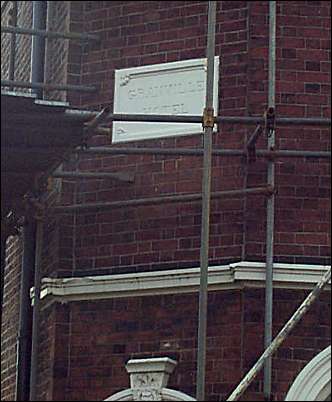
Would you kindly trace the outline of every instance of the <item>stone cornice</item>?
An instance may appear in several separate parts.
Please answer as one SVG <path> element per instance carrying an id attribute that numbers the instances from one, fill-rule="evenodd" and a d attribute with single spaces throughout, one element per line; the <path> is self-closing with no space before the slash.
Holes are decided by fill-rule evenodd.
<path id="1" fill-rule="evenodd" d="M 180 269 L 139 273 L 81 277 L 65 278 L 42 278 L 42 285 L 41 298 L 61 302 L 103 299 L 123 297 L 134 297 L 148 295 L 152 295 L 197 292 L 199 288 L 200 269 L 196 268 Z M 222 266 L 209 267 L 208 276 L 209 291 L 220 290 L 240 289 L 246 287 L 260 288 L 265 287 L 265 264 L 260 262 L 247 262 L 243 261 Z M 274 263 L 274 287 L 289 289 L 310 289 L 318 282 L 323 274 L 330 267 L 319 265 L 307 265 Z"/>

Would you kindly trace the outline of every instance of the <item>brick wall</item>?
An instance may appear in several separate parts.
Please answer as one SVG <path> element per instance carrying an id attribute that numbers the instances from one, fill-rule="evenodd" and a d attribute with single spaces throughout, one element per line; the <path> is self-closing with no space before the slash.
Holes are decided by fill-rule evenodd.
<path id="1" fill-rule="evenodd" d="M 84 2 L 85 27 L 88 32 L 92 31 L 102 37 L 101 44 L 91 44 L 85 48 L 82 60 L 82 84 L 98 84 L 102 87 L 98 94 L 85 95 L 81 97 L 81 106 L 97 107 L 113 103 L 114 69 L 118 68 L 199 57 L 204 57 L 206 44 L 206 22 L 207 2 L 181 3 L 154 2 L 153 10 L 144 3 Z M 100 273 L 193 266 L 197 266 L 199 259 L 201 211 L 199 203 L 178 203 L 125 209 L 95 213 L 77 214 L 75 274 Z M 113 201 L 178 193 L 201 192 L 202 157 L 170 157 L 146 155 L 141 156 L 91 157 L 82 158 L 79 169 L 89 171 L 127 171 L 135 173 L 135 184 L 100 181 L 79 182 L 76 189 L 78 202 Z M 221 101 L 219 110 L 224 114 L 246 114 L 247 56 L 247 2 L 229 3 L 225 2 L 218 5 L 217 32 L 217 49 L 221 59 L 220 82 Z M 236 259 L 241 255 L 243 239 L 243 201 L 241 197 L 235 200 L 221 200 L 213 202 L 211 222 L 211 261 L 215 264 Z M 243 168 L 240 158 L 214 158 L 212 183 L 213 191 L 242 188 L 243 184 Z M 130 146 L 193 147 L 201 146 L 200 136 L 183 137 L 134 142 Z M 234 148 L 242 144 L 246 132 L 246 128 L 223 127 L 214 140 L 217 147 Z M 69 238 L 73 233 L 66 223 L 66 236 L 63 240 L 61 274 L 66 274 L 72 263 L 73 252 Z M 101 136 L 94 138 L 94 144 L 107 144 L 110 140 Z M 71 202 L 73 187 L 66 183 L 70 188 L 64 196 L 64 201 Z"/>
<path id="2" fill-rule="evenodd" d="M 85 30 L 101 35 L 102 43 L 85 45 L 81 67 L 81 84 L 100 84 L 99 93 L 80 96 L 81 106 L 97 108 L 113 103 L 114 69 L 204 56 L 206 43 L 206 16 L 207 6 L 206 2 L 172 3 L 154 2 L 153 12 L 144 2 L 107 3 L 103 2 L 83 2 Z M 66 222 L 66 236 L 63 240 L 63 256 L 59 274 L 67 274 L 75 256 L 75 275 L 192 266 L 198 265 L 199 255 L 201 211 L 199 203 L 179 204 L 149 207 L 123 208 L 119 210 L 95 213 L 80 213 L 76 215 L 75 244 L 72 248 L 73 229 Z M 327 116 L 330 100 L 328 93 L 329 72 L 325 69 L 329 57 L 328 4 L 324 2 L 305 5 L 294 2 L 291 6 L 281 3 L 277 9 L 277 72 L 276 93 L 277 113 L 284 116 Z M 329 262 L 330 245 L 329 228 L 330 160 L 313 158 L 284 158 L 276 161 L 276 218 L 275 251 L 276 261 L 325 264 Z M 268 2 L 228 2 L 218 3 L 216 46 L 216 54 L 220 56 L 220 86 L 219 115 L 262 115 L 267 104 L 268 30 Z M 97 202 L 116 201 L 177 193 L 201 191 L 202 160 L 198 157 L 129 156 L 83 157 L 77 168 L 84 171 L 126 171 L 135 173 L 135 184 L 100 181 L 82 181 L 76 185 L 76 202 Z M 215 264 L 241 259 L 265 260 L 266 197 L 250 195 L 246 198 L 212 201 L 210 263 Z M 241 158 L 213 157 L 212 191 L 242 188 L 246 181 L 249 187 L 264 185 L 266 181 L 267 161 L 261 158 L 247 166 Z M 330 146 L 328 130 L 307 127 L 277 128 L 277 149 L 286 149 L 327 151 Z M 239 126 L 222 126 L 214 139 L 214 147 L 242 148 L 245 140 L 254 130 Z M 201 147 L 200 136 L 182 137 L 131 142 L 129 146 L 184 147 Z M 74 184 L 67 182 L 63 202 L 73 202 Z M 320 43 L 321 71 L 309 71 L 317 61 L 317 50 L 311 49 Z M 108 137 L 96 136 L 91 144 L 96 145 L 110 144 Z M 256 147 L 266 149 L 266 139 L 263 135 Z M 304 28 L 315 24 L 323 29 L 319 30 Z M 291 10 L 299 15 L 299 19 L 291 16 Z"/>
<path id="3" fill-rule="evenodd" d="M 198 300 L 197 294 L 180 294 L 82 302 L 72 302 L 65 305 L 53 305 L 55 354 L 52 363 L 53 388 L 49 397 L 55 400 L 103 400 L 108 396 L 129 386 L 129 380 L 124 365 L 131 358 L 167 356 L 177 360 L 179 364 L 170 378 L 169 388 L 177 389 L 194 396 L 196 377 L 197 314 Z M 243 291 L 210 292 L 209 296 L 207 346 L 207 366 L 206 381 L 207 400 L 224 400 L 231 392 L 263 351 L 264 290 L 260 289 L 247 289 Z M 273 358 L 273 400 L 283 400 L 292 382 L 306 363 L 330 343 L 329 293 L 326 292 L 297 326 Z M 306 295 L 308 291 L 288 290 L 276 290 L 274 308 L 274 335 L 278 332 Z M 244 394 L 240 400 L 262 400 L 262 373 Z"/>
<path id="4" fill-rule="evenodd" d="M 16 346 L 18 330 L 19 306 L 20 282 L 20 270 L 22 254 L 22 242 L 20 237 L 12 236 L 7 239 L 6 256 L 6 262 L 4 282 L 5 283 L 3 299 L 2 324 L 1 333 L 1 400 L 15 400 L 16 363 Z"/>
<path id="5" fill-rule="evenodd" d="M 15 400 L 16 365 L 16 347 L 18 330 L 19 312 L 20 278 L 22 251 L 22 239 L 18 236 L 8 238 L 6 245 L 6 262 L 4 282 L 5 284 L 2 317 L 1 340 L 1 400 Z M 15 66 L 16 64 L 14 80 L 29 80 L 30 76 L 30 63 L 31 41 L 28 36 L 17 35 L 15 51 L 17 56 Z M 10 34 L 1 34 L 1 79 L 9 79 Z M 28 2 L 18 2 L 17 26 L 30 27 L 31 21 L 31 8 Z M 11 2 L 10 1 L 1 16 L 1 24 L 6 25 L 10 22 Z"/>
<path id="6" fill-rule="evenodd" d="M 20 283 L 22 266 L 23 244 L 22 233 L 18 236 L 8 238 L 6 248 L 6 264 L 4 282 L 5 283 L 1 335 L 1 400 L 15 400 L 15 395 L 16 374 L 17 344 L 19 327 L 20 293 Z M 43 251 L 41 269 L 41 277 L 53 276 L 56 271 L 58 266 L 59 250 L 59 234 L 57 228 L 56 220 L 51 218 L 46 221 L 44 225 Z M 46 335 L 41 334 L 40 341 L 38 345 L 41 356 L 46 355 L 50 347 L 49 343 L 52 332 L 52 320 L 53 316 L 47 314 L 42 316 L 41 331 L 46 331 Z M 43 359 L 44 363 L 50 361 L 50 357 Z M 44 319 L 48 324 L 44 324 Z"/>
<path id="7" fill-rule="evenodd" d="M 69 400 L 103 398 L 128 385 L 123 363 L 131 356 L 167 354 L 181 362 L 170 386 L 192 394 L 195 375 L 196 295 L 73 303 L 66 306 L 50 306 L 44 310 L 40 349 L 40 397 L 48 400 L 65 398 Z M 205 57 L 207 2 L 131 2 L 53 2 L 55 20 L 50 21 L 49 29 L 100 33 L 102 42 L 86 44 L 50 42 L 47 82 L 100 85 L 99 93 L 86 95 L 72 93 L 66 98 L 74 105 L 96 109 L 113 103 L 114 69 L 185 59 Z M 75 276 L 199 266 L 201 208 L 199 203 L 180 203 L 85 213 L 64 214 L 46 223 L 43 273 L 48 276 Z M 327 117 L 330 112 L 330 6 L 328 2 L 277 2 L 277 113 L 281 115 Z M 220 58 L 219 115 L 261 115 L 265 109 L 267 97 L 268 2 L 218 1 L 216 51 Z M 329 164 L 327 160 L 307 158 L 283 159 L 276 163 L 276 218 L 275 251 L 277 261 L 328 264 L 330 248 Z M 135 183 L 96 181 L 62 181 L 61 203 L 116 201 L 182 192 L 201 192 L 202 161 L 200 157 L 142 156 L 82 157 L 81 161 L 68 163 L 65 168 L 92 171 L 127 171 L 135 173 Z M 262 334 L 263 296 L 260 290 L 211 295 L 211 315 L 226 314 L 209 328 L 209 356 L 216 355 L 216 361 L 208 367 L 208 392 L 213 400 L 224 397 L 258 356 L 257 333 Z M 261 195 L 213 201 L 211 215 L 210 265 L 242 259 L 264 260 L 265 240 L 266 200 Z M 291 381 L 310 358 L 328 344 L 326 303 L 323 299 L 274 358 L 274 391 L 276 400 L 282 400 Z M 11 243 L 8 255 L 15 255 L 7 268 L 4 318 L 2 399 L 14 399 L 14 354 L 17 330 L 20 240 Z M 246 181 L 251 187 L 266 183 L 266 161 L 260 158 L 248 168 L 240 158 L 213 157 L 213 191 L 242 188 Z M 295 127 L 276 130 L 277 148 L 326 151 L 330 148 L 329 132 L 325 129 Z M 253 129 L 225 124 L 214 137 L 215 147 L 241 149 Z M 293 311 L 304 296 L 303 292 L 277 291 L 275 324 L 278 329 L 286 319 L 282 311 Z M 199 135 L 129 143 L 130 146 L 173 147 L 201 147 Z M 21 50 L 16 79 L 30 80 L 30 38 L 23 35 L 18 44 Z M 18 2 L 22 26 L 31 25 L 31 2 Z M 262 383 L 259 379 L 244 398 L 261 398 Z M 97 135 L 90 144 L 110 144 L 109 138 Z M 48 93 L 54 99 L 66 99 L 62 93 Z M 266 139 L 262 137 L 257 147 L 266 149 Z M 6 55 L 8 42 L 2 40 L 2 51 Z M 159 339 L 149 342 L 145 341 L 149 334 Z M 8 64 L 2 62 L 2 74 L 8 70 Z M 105 325 L 105 314 L 113 319 Z M 164 348 L 169 339 L 170 349 Z M 285 365 L 290 369 L 283 375 Z"/>
<path id="8" fill-rule="evenodd" d="M 66 341 L 70 330 L 70 361 L 60 354 L 54 365 L 54 397 L 64 398 L 64 388 L 68 399 L 101 399 L 128 386 L 124 363 L 131 357 L 167 355 L 181 362 L 169 386 L 194 395 L 195 376 L 196 296 L 181 296 L 75 303 L 57 311 L 60 317 L 66 315 L 64 336 Z M 63 215 L 59 276 L 102 274 L 182 267 L 198 265 L 201 211 L 199 204 L 185 204 L 142 207 Z M 206 2 L 153 2 L 153 9 L 144 2 L 83 2 L 85 29 L 102 35 L 102 43 L 85 46 L 81 66 L 81 82 L 85 84 L 101 84 L 99 94 L 80 96 L 80 106 L 98 109 L 113 102 L 114 69 L 205 56 Z M 329 58 L 328 3 L 278 3 L 277 58 L 277 113 L 284 116 L 327 117 L 330 103 L 328 82 L 330 77 L 325 65 Z M 221 57 L 219 115 L 262 115 L 267 104 L 268 32 L 268 2 L 219 2 L 218 6 L 216 52 Z M 309 158 L 288 158 L 276 162 L 276 262 L 329 263 L 329 164 L 326 160 Z M 207 388 L 210 401 L 225 398 L 255 361 L 263 349 L 264 293 L 260 290 L 248 290 L 242 293 L 211 294 L 211 309 L 214 320 L 209 321 Z M 64 203 L 116 201 L 179 192 L 200 192 L 201 160 L 195 157 L 142 156 L 83 157 L 77 167 L 87 171 L 129 171 L 135 173 L 135 184 L 96 182 L 65 183 Z M 242 258 L 264 261 L 265 242 L 266 200 L 261 196 L 250 196 L 246 199 L 212 201 L 210 263 L 215 264 Z M 274 356 L 273 383 L 274 400 L 283 400 L 292 381 L 308 361 L 329 343 L 328 301 L 326 294 Z M 213 158 L 213 190 L 241 188 L 247 180 L 248 187 L 266 184 L 267 162 L 261 158 L 247 168 L 240 158 Z M 276 130 L 277 149 L 298 149 L 324 151 L 329 149 L 328 130 L 295 127 Z M 305 291 L 275 291 L 274 334 L 280 328 L 305 296 Z M 236 126 L 222 126 L 214 140 L 214 146 L 226 148 L 241 148 L 253 129 Z M 202 144 L 198 135 L 129 143 L 129 146 L 198 147 Z M 261 375 L 244 396 L 242 400 L 262 400 L 262 379 Z M 91 144 L 104 145 L 110 142 L 106 137 L 96 136 Z M 322 62 L 317 67 L 318 54 L 310 50 L 310 46 L 322 48 Z M 266 138 L 261 137 L 257 147 L 266 149 Z M 319 30 L 307 30 L 314 23 L 321 24 Z M 219 324 L 217 316 L 220 310 L 225 314 Z M 228 312 L 228 301 L 234 310 Z M 72 164 L 68 169 L 76 169 L 77 165 Z"/>
<path id="9" fill-rule="evenodd" d="M 288 3 L 280 2 L 277 6 L 276 110 L 277 115 L 301 117 L 330 117 L 330 4 L 325 2 L 296 2 Z M 276 161 L 276 214 L 275 253 L 276 261 L 287 262 L 329 264 L 330 259 L 330 159 L 305 158 L 284 158 Z M 250 2 L 250 48 L 248 110 L 249 114 L 261 114 L 266 106 L 268 55 L 268 2 Z M 312 151 L 330 151 L 330 129 L 299 127 L 276 128 L 276 149 L 288 149 Z M 259 260 L 263 258 L 265 251 L 266 206 L 262 197 L 253 196 L 248 199 L 246 221 L 247 235 L 246 254 L 248 259 Z M 266 182 L 266 162 L 262 160 L 248 167 L 248 185 L 256 185 Z M 266 139 L 259 140 L 259 146 L 266 148 Z"/>
<path id="10" fill-rule="evenodd" d="M 6 263 L 3 314 L 3 324 L 1 334 L 1 400 L 15 400 L 16 366 L 16 347 L 18 332 L 19 312 L 20 279 L 22 252 L 22 238 L 20 236 L 8 238 L 6 251 L 7 257 Z M 58 247 L 58 233 L 59 227 L 55 218 L 48 218 L 45 227 L 42 273 L 43 276 L 52 276 L 57 272 L 59 252 Z M 31 41 L 31 36 L 23 35 L 16 35 L 15 80 L 30 81 Z M 53 43 L 54 47 L 48 47 L 47 54 L 48 68 L 52 67 L 52 71 L 48 70 L 46 80 L 49 82 L 66 83 L 65 68 L 67 64 L 65 45 L 59 54 L 55 51 L 59 49 L 60 43 Z M 52 2 L 50 29 L 64 31 L 67 23 L 66 16 L 67 2 Z M 32 2 L 17 2 L 18 10 L 17 26 L 31 29 L 32 21 Z M 1 67 L 2 79 L 8 79 L 9 70 L 9 34 L 2 34 L 1 47 L 2 62 Z M 2 24 L 8 24 L 10 3 L 2 15 Z M 63 99 L 63 93 L 46 93 L 48 99 Z M 55 190 L 48 199 L 49 204 L 58 196 Z M 30 90 L 21 88 L 15 90 L 22 92 L 29 92 Z M 42 342 L 43 354 L 45 349 Z"/>

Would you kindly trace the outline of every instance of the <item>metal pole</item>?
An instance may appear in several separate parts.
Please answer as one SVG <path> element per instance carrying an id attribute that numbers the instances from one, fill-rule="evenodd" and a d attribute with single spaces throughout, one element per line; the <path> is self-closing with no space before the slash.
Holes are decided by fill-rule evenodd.
<path id="1" fill-rule="evenodd" d="M 114 121 L 129 121 L 163 122 L 186 123 L 203 123 L 203 117 L 199 115 L 161 115 L 155 114 L 151 115 L 141 114 L 114 114 L 110 113 L 105 120 L 109 122 Z M 329 127 L 331 124 L 331 118 L 308 118 L 286 117 L 278 117 L 276 120 L 276 126 L 303 125 L 307 125 L 321 127 Z M 265 117 L 235 116 L 215 116 L 215 123 L 224 124 L 241 124 L 250 125 L 265 124 Z M 65 114 L 68 119 L 85 122 L 95 116 L 100 112 L 74 109 L 66 109 Z"/>
<path id="2" fill-rule="evenodd" d="M 203 156 L 203 149 L 199 148 L 168 148 L 122 147 L 101 147 L 89 147 L 86 149 L 78 148 L 70 152 L 74 153 L 92 155 L 96 154 L 97 155 L 142 155 L 140 154 L 152 155 L 197 156 Z M 289 150 L 281 150 L 271 151 L 264 149 L 256 150 L 256 156 L 270 158 L 292 158 L 305 157 L 316 158 L 331 159 L 331 153 L 327 151 L 311 151 Z M 240 156 L 244 156 L 247 154 L 243 150 L 231 149 L 215 149 L 211 151 L 213 156 L 223 156 L 227 157 Z M 17 147 L 2 147 L 4 153 L 9 152 L 14 152 L 17 154 L 23 151 L 23 148 Z M 38 147 L 32 147 L 28 149 L 30 154 L 44 152 L 46 148 Z M 60 151 L 61 147 L 56 148 Z M 63 148 L 64 152 L 67 148 Z M 24 153 L 28 150 L 24 149 Z"/>
<path id="3" fill-rule="evenodd" d="M 257 150 L 256 152 L 257 156 L 272 157 L 274 156 L 278 158 L 301 157 L 320 158 L 324 158 L 331 159 L 331 152 L 320 151 L 316 151 L 286 150 L 278 150 L 274 151 L 264 150 Z"/>
<path id="4" fill-rule="evenodd" d="M 261 126 L 259 125 L 258 125 L 255 130 L 254 132 L 250 137 L 247 142 L 246 147 L 247 149 L 255 145 L 256 141 L 257 141 L 258 137 L 261 133 L 263 130 Z"/>
<path id="5" fill-rule="evenodd" d="M 76 150 L 75 152 L 82 154 L 86 154 L 115 155 L 119 154 L 134 155 L 147 154 L 156 155 L 154 154 L 163 155 L 172 155 L 179 156 L 183 155 L 194 156 L 202 156 L 204 151 L 203 149 L 198 148 L 194 149 L 186 148 L 144 148 L 126 147 L 122 148 L 118 147 L 88 147 L 90 148 Z M 262 157 L 273 157 L 273 156 L 281 158 L 286 157 L 304 157 L 331 158 L 331 153 L 326 151 L 309 151 L 287 150 L 278 150 L 274 151 L 264 150 L 256 150 L 256 155 Z M 245 156 L 246 154 L 243 150 L 229 149 L 215 149 L 211 151 L 213 156 L 227 156 L 231 157 L 236 156 Z"/>
<path id="6" fill-rule="evenodd" d="M 15 74 L 15 66 L 16 46 L 16 35 L 12 33 L 10 41 L 10 50 L 9 71 L 9 80 L 14 80 Z M 11 23 L 15 28 L 17 24 L 17 2 L 13 0 L 12 4 L 12 8 L 11 12 L 12 12 L 10 24 Z M 9 90 L 13 90 L 12 86 Z"/>
<path id="7" fill-rule="evenodd" d="M 151 155 L 155 155 L 194 156 L 203 156 L 204 150 L 199 148 L 195 149 L 181 148 L 144 148 L 126 147 L 122 148 L 118 147 L 90 147 L 86 149 L 81 149 L 74 152 L 82 154 L 94 154 L 115 155 L 119 154 L 134 155 L 139 155 L 144 154 Z M 243 150 L 223 150 L 213 150 L 212 153 L 213 155 L 226 156 L 243 156 L 244 154 Z"/>
<path id="8" fill-rule="evenodd" d="M 92 86 L 78 85 L 45 84 L 41 82 L 36 82 L 32 83 L 23 81 L 19 81 L 1 80 L 1 86 L 7 86 L 11 87 L 11 86 L 24 88 L 41 89 L 45 89 L 49 91 L 57 90 L 70 91 L 85 92 L 92 93 L 97 91 L 97 87 Z M 85 120 L 88 120 L 92 117 L 89 114 L 89 118 Z"/>
<path id="9" fill-rule="evenodd" d="M 114 121 L 134 121 L 159 122 L 182 123 L 197 123 L 202 124 L 202 116 L 198 115 L 161 115 L 155 114 L 151 115 L 143 114 L 117 114 L 111 113 L 106 117 L 105 121 L 109 122 Z M 86 111 L 71 109 L 67 109 L 64 114 L 70 119 L 81 121 L 85 121 L 93 118 L 97 113 L 92 111 Z"/>
<path id="10" fill-rule="evenodd" d="M 33 312 L 32 331 L 31 354 L 31 363 L 30 386 L 30 394 L 29 401 L 37 401 L 37 385 L 38 363 L 38 350 L 39 336 L 40 314 L 40 300 L 41 278 L 42 249 L 43 245 L 43 221 L 39 219 L 37 220 L 36 237 L 36 249 L 35 262 L 34 285 Z"/>
<path id="11" fill-rule="evenodd" d="M 331 119 L 327 118 L 309 118 L 287 117 L 279 117 L 275 120 L 277 126 L 285 126 L 302 125 L 319 126 L 317 127 L 325 126 L 327 127 L 331 125 Z M 216 119 L 216 123 L 223 124 L 242 124 L 251 125 L 264 124 L 265 120 L 261 117 L 244 117 L 238 116 L 231 117 L 225 116 L 226 117 L 218 116 Z"/>
<path id="12" fill-rule="evenodd" d="M 1 27 L 1 33 L 24 34 L 34 36 L 38 36 L 46 38 L 55 39 L 67 39 L 85 41 L 98 41 L 100 40 L 99 36 L 91 34 L 82 33 L 66 32 L 60 32 L 43 30 L 37 29 L 33 29 L 18 27 L 4 26 L 6 27 Z"/>
<path id="13" fill-rule="evenodd" d="M 198 201 L 202 200 L 202 194 L 198 193 L 196 194 L 186 194 L 146 198 L 142 199 L 138 199 L 112 202 L 98 203 L 77 204 L 65 206 L 58 206 L 53 208 L 54 213 L 70 212 L 78 210 L 81 211 L 95 209 L 99 210 L 106 209 L 137 206 L 179 202 Z M 273 188 L 267 186 L 265 187 L 261 187 L 215 192 L 211 193 L 211 198 L 223 198 L 237 196 L 245 194 L 264 194 L 268 196 L 274 191 Z"/>
<path id="14" fill-rule="evenodd" d="M 29 387 L 30 375 L 31 353 L 32 319 L 32 311 L 30 295 L 30 289 L 33 285 L 34 279 L 35 253 L 36 225 L 34 218 L 25 218 L 25 221 L 23 229 L 23 250 L 21 276 L 20 295 L 19 329 L 17 343 L 16 387 L 16 401 L 25 401 L 29 400 Z"/>
<path id="15" fill-rule="evenodd" d="M 205 400 L 206 343 L 207 311 L 207 306 L 208 292 L 207 288 L 208 276 L 208 267 L 209 261 L 208 257 L 209 249 L 209 231 L 210 209 L 211 187 L 211 171 L 212 145 L 213 125 L 204 127 L 204 144 L 203 167 L 202 190 L 202 212 L 201 235 L 200 262 L 200 279 L 199 302 L 197 358 L 196 400 L 203 401 Z M 214 115 L 213 108 L 214 65 L 215 47 L 216 1 L 209 1 L 208 6 L 208 23 L 207 46 L 207 76 L 205 113 L 211 110 Z"/>
<path id="16" fill-rule="evenodd" d="M 305 125 L 321 127 L 327 127 L 331 126 L 331 119 L 329 118 L 308 118 L 286 117 L 277 117 L 276 120 L 276 125 L 279 126 L 286 126 L 301 125 Z"/>
<path id="17" fill-rule="evenodd" d="M 265 314 L 264 337 L 264 345 L 266 349 L 272 341 L 273 305 L 273 284 L 274 232 L 275 198 L 273 193 L 267 200 L 266 257 L 266 274 L 265 297 Z M 269 1 L 269 73 L 268 78 L 269 82 L 268 91 L 268 106 L 275 109 L 275 68 L 276 46 L 276 1 Z M 263 388 L 265 400 L 270 400 L 271 396 L 272 359 L 270 357 L 266 359 L 264 370 L 264 384 Z M 275 187 L 275 164 L 273 158 L 268 161 L 267 181 L 270 186 Z M 274 149 L 275 145 L 275 131 L 273 130 L 268 137 L 268 150 Z"/>
<path id="18" fill-rule="evenodd" d="M 126 173 L 122 172 L 116 173 L 101 172 L 97 173 L 89 172 L 70 172 L 61 171 L 53 173 L 52 177 L 57 178 L 90 179 L 109 179 L 122 181 L 127 182 L 133 182 L 134 180 L 134 174 Z"/>
<path id="19" fill-rule="evenodd" d="M 44 74 L 45 52 L 45 38 L 37 36 L 32 36 L 31 63 L 31 84 L 32 93 L 36 94 L 38 98 L 43 99 L 43 92 L 42 88 L 35 87 L 35 84 L 44 81 Z M 33 14 L 32 23 L 33 29 L 46 29 L 47 7 L 47 1 L 33 1 Z"/>
<path id="20" fill-rule="evenodd" d="M 282 343 L 312 305 L 316 300 L 321 292 L 329 281 L 331 277 L 331 267 L 323 276 L 321 280 L 310 293 L 295 312 L 264 352 L 255 364 L 246 375 L 226 401 L 234 401 L 238 400 L 259 372 L 266 360 L 270 358 L 275 351 L 279 348 Z"/>

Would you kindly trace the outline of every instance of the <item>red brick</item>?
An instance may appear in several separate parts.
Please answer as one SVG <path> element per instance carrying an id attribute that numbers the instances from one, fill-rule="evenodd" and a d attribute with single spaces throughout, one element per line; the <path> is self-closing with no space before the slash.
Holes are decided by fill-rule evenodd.
<path id="1" fill-rule="evenodd" d="M 316 245 L 323 244 L 327 244 L 327 236 L 326 234 L 310 233 L 305 233 L 301 234 L 296 234 L 296 240 L 298 243 L 307 244 L 318 244 Z"/>
<path id="2" fill-rule="evenodd" d="M 71 28 L 76 31 L 98 30 L 102 37 L 102 44 L 85 46 L 81 55 L 81 46 L 70 44 L 68 68 L 62 71 L 61 63 L 56 63 L 50 77 L 61 81 L 68 74 L 68 83 L 101 82 L 101 92 L 91 95 L 68 95 L 72 106 L 94 108 L 113 103 L 113 69 L 197 57 L 205 57 L 207 6 L 206 2 L 158 2 L 152 10 L 149 2 L 132 2 L 84 2 L 84 11 L 74 11 L 80 2 L 73 3 Z M 157 269 L 163 263 L 162 267 L 199 264 L 201 203 L 192 203 L 133 208 L 78 215 L 75 219 L 79 226 L 75 243 L 71 237 L 73 216 L 62 216 L 58 223 L 60 233 L 58 257 L 49 253 L 49 271 L 53 274 L 71 273 L 73 252 L 77 254 L 76 264 L 80 275 L 94 268 L 134 270 L 139 263 L 141 269 Z M 282 2 L 278 4 L 277 79 L 277 114 L 281 116 L 330 116 L 330 66 L 328 55 L 330 44 L 328 28 L 330 24 L 328 2 Z M 221 58 L 219 114 L 238 115 L 262 115 L 266 107 L 268 82 L 268 2 L 230 2 L 218 3 L 216 49 Z M 325 160 L 292 159 L 289 164 L 276 169 L 277 194 L 276 199 L 275 248 L 276 258 L 288 262 L 295 262 L 297 258 L 326 262 L 329 255 L 329 167 Z M 85 202 L 90 199 L 121 200 L 146 197 L 167 192 L 201 191 L 201 158 L 166 158 L 114 156 L 106 158 L 90 158 L 81 162 L 84 170 L 129 170 L 137 173 L 133 184 L 81 183 L 80 201 Z M 216 200 L 212 202 L 210 264 L 218 264 L 224 259 L 239 260 L 244 247 L 247 258 L 263 260 L 265 251 L 266 198 L 249 196 L 246 200 Z M 102 399 L 128 385 L 124 365 L 125 356 L 120 353 L 104 358 L 100 343 L 94 352 L 94 361 L 87 359 L 71 362 L 71 373 L 95 374 L 112 359 L 112 375 L 104 382 L 97 380 L 67 382 L 74 387 L 67 390 L 59 378 L 54 379 L 54 396 L 45 381 L 53 381 L 51 371 L 45 368 L 45 380 L 42 397 L 61 399 Z M 144 342 L 147 331 L 135 330 L 135 344 L 130 330 L 121 336 L 113 331 L 116 320 L 138 321 L 136 315 L 149 316 L 144 309 L 148 299 L 134 299 L 135 309 L 127 312 L 128 303 L 113 309 L 100 301 L 89 305 L 81 305 L 83 317 L 94 325 L 79 328 L 88 336 L 79 340 L 88 347 L 96 340 L 106 342 L 107 338 L 96 337 L 94 331 L 109 332 L 119 345 L 122 341 L 138 357 L 142 347 L 159 354 L 157 342 Z M 231 344 L 240 330 L 240 316 L 233 314 L 231 318 L 223 300 L 216 298 L 214 305 L 223 305 L 225 309 L 221 326 L 209 322 L 209 329 L 216 337 L 216 348 L 228 358 L 230 383 L 218 382 L 218 370 L 223 377 L 224 363 L 216 355 L 207 372 L 207 389 L 213 399 L 225 399 L 234 387 L 232 376 L 240 365 L 226 353 L 238 345 Z M 171 318 L 162 322 L 158 335 L 168 333 L 174 343 L 186 337 L 190 349 L 178 366 L 179 374 L 175 374 L 174 383 L 180 390 L 185 372 L 186 363 L 194 373 L 196 307 L 196 297 L 185 299 L 186 313 L 177 308 L 174 324 Z M 329 150 L 329 132 L 292 127 L 286 130 L 279 127 L 277 131 L 277 146 L 281 148 Z M 246 166 L 241 159 L 226 157 L 213 163 L 213 189 L 242 188 Z M 306 362 L 292 360 L 287 349 L 282 349 L 283 361 L 277 360 L 274 400 L 283 400 L 290 383 Z M 215 137 L 215 145 L 220 148 L 242 149 L 245 139 L 253 131 L 249 128 L 223 126 Z M 158 147 L 201 147 L 201 138 L 188 136 L 180 139 L 147 140 L 143 145 Z M 266 163 L 259 158 L 256 163 L 249 166 L 248 183 L 252 186 L 266 184 Z M 171 305 L 169 299 L 158 298 L 150 301 L 155 307 L 153 317 L 166 316 L 165 307 Z M 304 349 L 311 349 L 306 342 L 317 336 L 313 327 L 312 338 L 302 326 L 299 331 L 305 340 L 298 348 L 298 357 L 309 358 Z M 245 400 L 261 400 L 260 382 L 256 382 L 244 396 Z M 73 187 L 64 183 L 60 202 L 73 202 Z M 258 355 L 253 342 L 244 343 L 243 355 L 254 360 Z M 249 306 L 245 301 L 246 295 L 241 295 L 243 306 L 231 299 L 238 313 Z M 43 343 L 43 361 L 51 362 L 48 347 Z M 286 366 L 290 377 L 278 379 L 279 369 Z M 94 138 L 90 144 L 105 145 L 105 138 Z M 248 329 L 255 336 L 262 331 L 261 325 Z M 328 343 L 323 330 L 319 348 Z M 266 148 L 266 139 L 263 135 L 257 147 Z M 19 254 L 11 254 L 9 264 L 15 264 Z M 276 304 L 276 316 L 280 322 L 284 317 Z M 17 298 L 18 285 L 7 294 Z M 59 347 L 57 362 L 62 362 L 63 348 Z M 28 79 L 30 74 L 27 70 L 16 78 Z M 75 303 L 71 303 L 71 314 L 75 318 Z M 53 342 L 50 326 L 46 338 Z M 94 309 L 89 317 L 84 307 Z M 180 326 L 185 333 L 174 335 Z M 241 361 L 242 367 L 246 367 L 248 361 Z M 6 388 L 6 396 L 14 392 Z M 59 42 L 54 42 L 57 49 L 61 49 Z M 141 146 L 138 141 L 129 146 Z M 291 301 L 291 307 L 295 309 L 297 304 Z M 64 94 L 54 94 L 61 99 Z M 14 390 L 13 380 L 9 387 Z M 79 341 L 73 337 L 73 344 Z"/>

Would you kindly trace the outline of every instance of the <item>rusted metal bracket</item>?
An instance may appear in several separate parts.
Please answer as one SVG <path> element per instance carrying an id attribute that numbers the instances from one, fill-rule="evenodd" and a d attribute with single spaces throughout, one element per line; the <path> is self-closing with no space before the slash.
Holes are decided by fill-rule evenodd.
<path id="1" fill-rule="evenodd" d="M 264 130 L 267 137 L 270 137 L 275 130 L 275 121 L 276 117 L 275 116 L 275 109 L 272 107 L 270 107 L 265 111 L 264 116 Z"/>
<path id="2" fill-rule="evenodd" d="M 213 128 L 215 121 L 214 114 L 214 110 L 211 106 L 211 108 L 204 108 L 203 113 L 203 120 L 202 125 L 204 129 L 209 127 L 212 128 Z"/>
<path id="3" fill-rule="evenodd" d="M 255 162 L 256 160 L 256 143 L 259 136 L 262 132 L 263 130 L 261 126 L 259 125 L 258 125 L 255 130 L 253 134 L 250 137 L 246 145 L 246 151 L 247 161 L 248 163 Z"/>
<path id="4" fill-rule="evenodd" d="M 87 148 L 87 142 L 88 140 L 93 134 L 99 125 L 105 121 L 107 117 L 110 112 L 110 107 L 106 107 L 96 115 L 93 119 L 88 122 L 85 123 L 84 132 L 82 142 L 82 147 Z"/>

